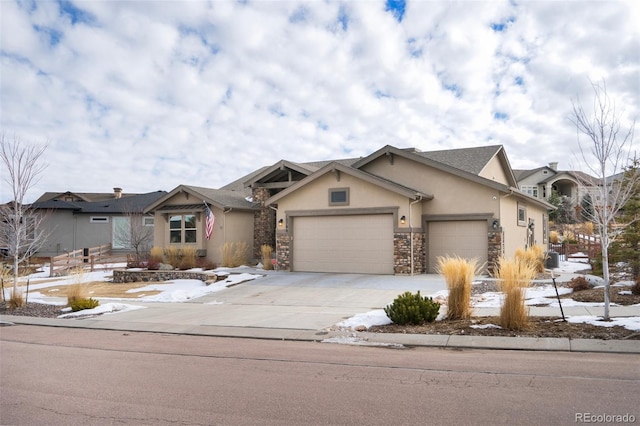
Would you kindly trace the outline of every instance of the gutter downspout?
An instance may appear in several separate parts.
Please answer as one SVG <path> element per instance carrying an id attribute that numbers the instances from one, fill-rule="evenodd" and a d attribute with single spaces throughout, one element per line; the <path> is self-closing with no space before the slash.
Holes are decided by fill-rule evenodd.
<path id="1" fill-rule="evenodd" d="M 410 275 L 413 276 L 414 274 L 414 229 L 412 223 L 412 206 L 417 203 L 422 201 L 422 196 L 418 196 L 419 198 L 414 201 L 409 203 L 409 215 L 410 237 Z"/>

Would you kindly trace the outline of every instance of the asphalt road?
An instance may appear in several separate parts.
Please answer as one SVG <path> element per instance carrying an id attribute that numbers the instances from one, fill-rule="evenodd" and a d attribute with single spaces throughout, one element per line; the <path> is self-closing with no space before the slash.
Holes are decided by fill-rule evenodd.
<path id="1" fill-rule="evenodd" d="M 421 348 L 397 349 L 316 343 L 174 335 L 16 325 L 0 328 L 0 425 L 101 425 L 105 424 L 202 425 L 222 424 L 279 425 L 327 424 L 338 425 L 508 424 L 575 425 L 576 415 L 592 420 L 604 415 L 634 416 L 636 423 L 640 423 L 638 392 L 640 388 L 640 359 L 637 355 L 551 352 L 452 350 Z"/>

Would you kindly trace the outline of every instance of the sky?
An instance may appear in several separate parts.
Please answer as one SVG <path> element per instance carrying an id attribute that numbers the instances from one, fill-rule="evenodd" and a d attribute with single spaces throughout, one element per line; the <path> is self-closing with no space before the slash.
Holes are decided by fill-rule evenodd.
<path id="1" fill-rule="evenodd" d="M 409 0 L 311 1 L 60 1 L 0 0 L 0 132 L 6 139 L 47 146 L 42 162 L 48 165 L 25 199 L 30 202 L 46 191 L 109 192 L 116 186 L 131 194 L 172 189 L 181 184 L 217 188 L 282 159 L 299 162 L 363 157 L 386 145 L 426 151 L 503 144 L 513 169 L 528 169 L 559 161 L 559 169 L 581 168 L 576 127 L 571 123 L 572 100 L 591 111 L 594 83 L 605 83 L 624 127 L 640 114 L 640 1 L 413 1 Z M 2 183 L 0 201 L 9 201 L 8 188 Z"/>

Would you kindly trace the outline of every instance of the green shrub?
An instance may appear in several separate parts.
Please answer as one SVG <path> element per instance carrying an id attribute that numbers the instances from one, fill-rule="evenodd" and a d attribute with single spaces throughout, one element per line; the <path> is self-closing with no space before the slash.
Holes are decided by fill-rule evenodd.
<path id="1" fill-rule="evenodd" d="M 74 301 L 70 302 L 70 306 L 73 312 L 75 312 L 87 309 L 92 309 L 99 306 L 99 301 L 95 299 L 91 298 L 82 298 L 80 299 L 75 299 Z"/>
<path id="2" fill-rule="evenodd" d="M 435 302 L 429 297 L 422 297 L 419 291 L 415 295 L 407 291 L 396 298 L 393 303 L 384 308 L 385 313 L 393 323 L 401 325 L 410 324 L 418 325 L 427 322 L 433 322 L 437 318 L 440 306 L 439 302 Z"/>

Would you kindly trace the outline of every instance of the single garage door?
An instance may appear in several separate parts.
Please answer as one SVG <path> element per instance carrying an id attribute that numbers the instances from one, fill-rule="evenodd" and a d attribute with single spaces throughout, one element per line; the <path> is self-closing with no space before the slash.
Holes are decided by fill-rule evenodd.
<path id="1" fill-rule="evenodd" d="M 293 217 L 293 271 L 383 274 L 393 274 L 394 270 L 393 259 L 393 217 L 390 213 L 381 215 L 355 215 L 335 216 Z"/>
<path id="2" fill-rule="evenodd" d="M 428 234 L 429 272 L 434 274 L 437 263 L 437 257 L 442 256 L 457 256 L 468 259 L 477 258 L 479 265 L 483 265 L 487 260 L 488 244 L 487 221 L 444 221 L 442 222 L 429 222 L 428 227 Z"/>

